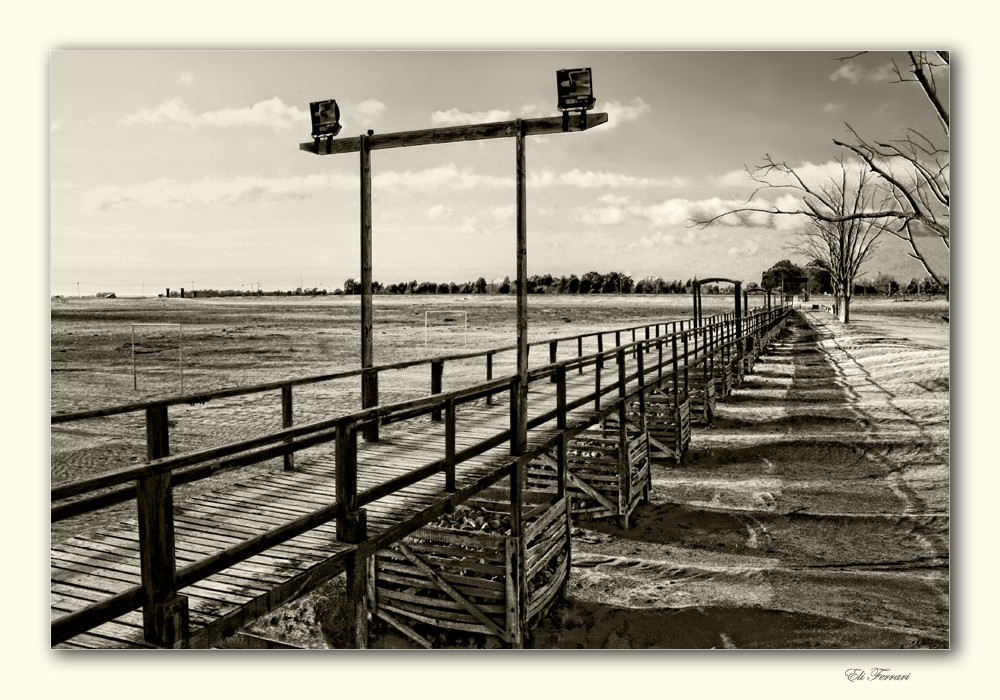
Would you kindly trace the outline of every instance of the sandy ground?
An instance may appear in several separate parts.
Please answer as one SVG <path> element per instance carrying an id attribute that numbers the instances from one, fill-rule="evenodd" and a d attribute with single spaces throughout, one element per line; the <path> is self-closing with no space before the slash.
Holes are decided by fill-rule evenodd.
<path id="1" fill-rule="evenodd" d="M 651 504 L 639 507 L 627 533 L 609 523 L 590 523 L 573 531 L 574 558 L 567 599 L 556 606 L 528 640 L 532 648 L 943 648 L 949 644 L 949 342 L 946 305 L 897 305 L 857 304 L 853 323 L 846 327 L 824 312 L 799 314 L 731 398 L 720 405 L 714 427 L 695 429 L 691 447 L 682 465 L 654 464 Z M 142 445 L 124 419 L 100 427 L 53 429 L 53 483 L 140 458 Z M 299 647 L 335 647 L 345 645 L 340 620 L 342 581 L 335 582 L 257 622 L 254 631 Z M 91 333 L 95 327 L 78 318 L 58 324 L 53 310 L 53 410 L 70 410 L 92 404 L 96 385 L 104 386 L 106 404 L 132 399 L 130 373 L 122 380 L 121 350 L 114 381 L 86 380 L 87 358 L 72 367 L 56 361 L 68 333 Z M 554 305 L 539 308 L 540 336 L 576 333 L 581 317 L 604 329 L 663 317 L 662 307 L 649 306 L 616 323 L 620 309 L 610 304 L 596 317 L 586 306 Z M 213 414 L 212 426 L 178 411 L 175 446 L 203 445 L 210 429 L 215 440 L 255 427 L 252 420 L 237 426 L 225 421 L 225 406 Z M 129 516 L 125 506 L 90 518 L 77 518 L 53 528 L 53 540 Z M 277 328 L 274 349 L 302 349 L 306 355 L 314 345 L 293 342 L 316 330 L 306 323 L 299 329 Z M 407 639 L 376 628 L 372 647 L 408 648 Z M 441 647 L 495 646 L 482 638 L 440 635 Z M 274 406 L 250 409 L 244 400 L 237 412 L 273 422 Z M 398 313 L 417 319 L 399 337 L 423 328 L 421 308 L 399 307 Z M 224 382 L 206 360 L 202 374 Z M 420 391 L 423 377 L 401 390 Z M 247 376 L 255 377 L 269 368 L 253 366 Z M 484 332 L 472 345 L 496 340 Z M 222 481 L 212 480 L 197 488 L 218 488 Z"/>

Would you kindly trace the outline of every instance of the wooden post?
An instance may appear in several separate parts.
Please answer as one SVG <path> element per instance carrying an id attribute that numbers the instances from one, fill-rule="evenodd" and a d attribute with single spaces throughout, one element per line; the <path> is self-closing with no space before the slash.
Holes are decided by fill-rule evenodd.
<path id="1" fill-rule="evenodd" d="M 684 380 L 684 388 L 686 397 L 690 395 L 689 386 L 689 371 L 690 359 L 688 355 L 689 351 L 688 334 L 686 331 L 683 335 L 683 346 L 685 366 L 683 374 Z"/>
<path id="2" fill-rule="evenodd" d="M 525 464 L 517 463 L 512 470 L 510 478 L 510 497 L 511 505 L 510 520 L 511 528 L 508 540 L 513 546 L 510 556 L 508 575 L 512 577 L 513 590 L 508 590 L 508 615 L 511 623 L 511 646 L 516 649 L 523 648 L 527 608 L 526 573 L 526 544 L 522 529 L 523 497 L 526 474 Z"/>
<path id="3" fill-rule="evenodd" d="M 616 355 L 616 359 L 618 367 L 618 396 L 623 399 L 626 394 L 626 381 L 625 352 L 623 348 L 619 347 Z"/>
<path id="4" fill-rule="evenodd" d="M 629 527 L 628 507 L 630 503 L 631 495 L 630 491 L 631 479 L 628 450 L 627 415 L 626 403 L 624 398 L 620 398 L 618 408 L 619 430 L 619 445 L 618 456 L 619 478 L 618 502 L 620 528 L 627 531 Z"/>
<path id="5" fill-rule="evenodd" d="M 510 453 L 513 456 L 518 454 L 517 439 L 517 430 L 520 423 L 517 385 L 519 380 L 515 377 L 511 380 L 509 389 L 510 399 L 509 405 Z"/>
<path id="6" fill-rule="evenodd" d="M 582 358 L 583 354 L 583 336 L 579 336 L 577 340 L 578 342 L 578 358 Z M 582 363 L 578 368 L 578 374 L 583 374 L 583 368 Z"/>
<path id="7" fill-rule="evenodd" d="M 433 361 L 431 364 L 431 395 L 442 393 L 443 381 L 443 361 Z M 437 409 L 432 412 L 432 420 L 436 422 L 441 421 L 441 410 Z"/>
<path id="8" fill-rule="evenodd" d="M 361 191 L 360 195 L 361 305 L 361 365 L 363 369 L 372 367 L 374 363 L 373 345 L 372 266 L 372 242 L 371 157 L 367 134 L 360 136 L 360 169 Z M 362 408 L 370 408 L 378 405 L 378 393 L 377 372 L 366 372 L 361 375 L 362 391 Z M 363 438 L 372 443 L 378 440 L 379 427 L 375 420 L 365 426 Z"/>
<path id="9" fill-rule="evenodd" d="M 136 480 L 141 582 L 148 602 L 143 606 L 143 635 L 146 642 L 163 647 L 181 647 L 190 636 L 189 625 L 188 598 L 177 594 L 175 580 L 175 550 L 171 474 L 166 472 Z M 169 456 L 169 431 L 166 405 L 146 408 L 147 448 L 147 459 L 151 461 Z"/>
<path id="10" fill-rule="evenodd" d="M 491 381 L 493 377 L 493 353 L 489 352 L 486 356 L 486 376 L 487 382 Z M 487 396 L 486 401 L 487 405 L 492 405 L 493 401 L 492 393 L 491 395 Z"/>
<path id="11" fill-rule="evenodd" d="M 527 448 L 527 402 L 528 386 L 527 289 L 526 175 L 525 152 L 525 133 L 523 120 L 516 119 L 516 222 L 517 298 L 517 374 L 518 378 L 516 398 L 518 404 L 516 434 L 513 444 L 517 455 L 523 454 Z"/>
<path id="12" fill-rule="evenodd" d="M 603 365 L 603 357 L 599 356 L 598 357 L 595 364 L 595 371 L 594 375 L 595 379 L 595 402 L 594 411 L 600 411 L 601 407 L 601 377 Z"/>
<path id="13" fill-rule="evenodd" d="M 615 346 L 618 347 L 621 345 L 620 332 L 621 331 L 615 331 Z"/>
<path id="14" fill-rule="evenodd" d="M 291 384 L 281 387 L 282 421 L 282 428 L 287 429 L 293 427 L 293 397 Z M 288 453 L 283 456 L 284 470 L 289 471 L 294 470 L 294 453 Z M 291 443 L 291 440 L 286 441 Z"/>
<path id="15" fill-rule="evenodd" d="M 696 277 L 692 282 L 692 291 L 693 311 L 693 315 L 694 321 L 697 325 L 698 319 L 699 310 L 698 301 L 698 291 L 699 287 L 698 282 Z"/>
<path id="16" fill-rule="evenodd" d="M 566 433 L 561 433 L 557 445 L 557 498 L 561 499 L 566 495 L 567 487 L 567 450 L 568 438 Z"/>
<path id="17" fill-rule="evenodd" d="M 555 379 L 557 384 L 557 427 L 564 430 L 567 426 L 567 374 L 565 365 L 558 367 L 555 375 Z"/>
<path id="18" fill-rule="evenodd" d="M 337 519 L 337 539 L 342 542 L 352 543 L 356 541 L 358 522 L 354 509 L 357 492 L 357 427 L 353 424 L 339 424 L 336 441 L 335 487 L 337 503 L 342 507 L 341 515 Z"/>
<path id="19" fill-rule="evenodd" d="M 446 491 L 453 493 L 456 489 L 455 459 L 456 445 L 456 406 L 454 398 L 447 400 L 446 407 L 445 446 L 445 453 Z"/>
<path id="20" fill-rule="evenodd" d="M 679 388 L 678 365 L 678 346 L 676 333 L 671 335 L 672 349 L 672 368 L 673 390 L 675 409 L 675 413 L 679 404 Z"/>
<path id="21" fill-rule="evenodd" d="M 736 360 L 741 362 L 743 353 L 742 348 L 742 330 L 743 326 L 742 319 L 743 315 L 742 310 L 742 301 L 741 282 L 736 282 L 734 290 L 735 298 L 735 338 L 737 342 L 737 355 Z"/>
<path id="22" fill-rule="evenodd" d="M 369 611 L 368 578 L 370 559 L 361 558 L 356 551 L 349 554 L 346 561 L 347 591 L 346 589 L 348 638 L 352 640 L 355 649 L 368 649 L 368 617 Z M 361 528 L 358 532 L 362 541 L 366 537 L 364 517 L 361 521 Z"/>
<path id="23" fill-rule="evenodd" d="M 634 356 L 638 355 L 638 346 L 634 345 L 636 341 L 636 330 L 633 328 L 631 332 L 633 347 L 633 354 Z"/>
<path id="24" fill-rule="evenodd" d="M 550 364 L 554 364 L 557 360 L 557 341 L 551 341 L 549 344 L 549 360 Z M 551 378 L 551 382 L 554 383 L 558 380 L 554 374 Z"/>

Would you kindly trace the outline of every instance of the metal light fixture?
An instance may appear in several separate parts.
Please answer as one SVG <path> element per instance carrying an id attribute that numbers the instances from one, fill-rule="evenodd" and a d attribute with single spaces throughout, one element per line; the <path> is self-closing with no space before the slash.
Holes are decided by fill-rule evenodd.
<path id="1" fill-rule="evenodd" d="M 340 117 L 340 111 L 337 102 L 333 99 L 310 103 L 310 113 L 312 125 L 312 135 L 315 140 L 321 137 L 334 137 L 343 129 L 339 121 Z"/>
<path id="2" fill-rule="evenodd" d="M 558 109 L 564 112 L 577 111 L 585 111 L 593 108 L 595 104 L 592 87 L 592 76 L 590 68 L 580 68 L 578 69 L 565 69 L 557 71 L 557 83 Z"/>

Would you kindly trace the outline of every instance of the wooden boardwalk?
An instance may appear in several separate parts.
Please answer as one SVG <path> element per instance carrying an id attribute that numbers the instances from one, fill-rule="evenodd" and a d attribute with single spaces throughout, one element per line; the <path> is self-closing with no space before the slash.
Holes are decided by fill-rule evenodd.
<path id="1" fill-rule="evenodd" d="M 190 600 L 191 647 L 210 647 L 248 622 L 297 597 L 345 570 L 347 556 L 355 547 L 337 540 L 335 522 L 329 522 L 179 591 Z M 278 471 L 253 478 L 232 487 L 188 498 L 174 507 L 176 560 L 180 568 L 336 501 L 335 452 L 332 443 L 324 453 L 299 461 L 294 471 Z M 51 547 L 51 612 L 54 619 L 140 583 L 139 534 L 134 519 L 107 531 L 82 534 Z M 444 424 L 425 417 L 384 428 L 378 442 L 358 444 L 358 486 L 361 491 L 440 459 L 446 453 Z M 369 533 L 379 533 L 447 497 L 444 474 L 440 473 L 366 506 Z M 499 395 L 490 406 L 481 400 L 457 411 L 456 450 L 472 446 L 509 429 L 509 401 Z M 56 646 L 60 648 L 144 648 L 142 611 L 133 611 Z M 507 442 L 456 466 L 456 484 L 459 489 L 511 463 Z M 555 407 L 556 385 L 539 379 L 529 389 L 529 421 Z M 567 376 L 567 397 L 569 401 L 594 391 L 593 370 Z M 554 420 L 529 431 L 529 450 L 543 445 L 559 433 Z M 571 425 L 590 418 L 597 412 L 593 404 L 569 412 Z M 603 370 L 608 382 L 618 375 L 617 365 L 608 363 Z M 602 398 L 602 408 L 619 398 L 617 391 Z M 636 372 L 634 356 L 626 356 L 626 372 Z M 639 387 L 633 380 L 628 391 Z"/>

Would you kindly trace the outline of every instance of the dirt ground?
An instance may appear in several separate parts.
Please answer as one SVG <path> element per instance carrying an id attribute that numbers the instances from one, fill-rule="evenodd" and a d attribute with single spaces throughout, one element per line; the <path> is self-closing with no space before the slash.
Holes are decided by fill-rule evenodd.
<path id="1" fill-rule="evenodd" d="M 608 523 L 590 523 L 573 531 L 574 558 L 567 596 L 533 632 L 528 646 L 539 648 L 944 648 L 949 642 L 949 344 L 947 303 L 858 299 L 849 327 L 820 311 L 799 314 L 732 397 L 720 405 L 714 427 L 696 429 L 682 465 L 654 464 L 651 503 L 638 508 L 629 532 Z M 358 307 L 353 299 L 280 300 L 66 300 L 52 305 L 52 410 L 69 411 L 175 393 L 179 383 L 174 329 L 136 328 L 144 336 L 137 358 L 138 392 L 132 386 L 130 323 L 182 323 L 185 391 L 196 391 L 357 367 Z M 461 311 L 467 311 L 469 349 L 509 344 L 513 337 L 513 299 L 458 297 L 376 297 L 376 362 L 437 355 L 466 347 Z M 689 297 L 537 297 L 531 300 L 532 340 L 689 316 Z M 144 451 L 141 417 L 120 417 L 52 427 L 52 484 L 141 460 Z M 281 425 L 276 394 L 171 410 L 171 449 L 176 452 L 232 440 L 263 427 Z M 339 580 L 257 622 L 255 632 L 301 647 L 341 647 Z M 356 380 L 296 393 L 296 422 L 358 405 Z M 427 393 L 429 370 L 399 372 L 381 384 L 383 401 Z M 53 541 L 130 516 L 127 505 L 53 526 Z M 484 377 L 481 360 L 446 370 L 445 389 Z M 407 648 L 410 642 L 399 635 L 377 630 L 372 647 Z M 442 636 L 443 647 L 490 647 L 488 640 Z M 229 475 L 177 490 L 178 501 L 193 490 L 219 488 Z M 705 297 L 705 314 L 729 310 L 731 299 Z M 440 323 L 423 338 L 426 310 L 441 310 Z M 533 364 L 547 361 L 547 352 L 532 353 Z"/>

